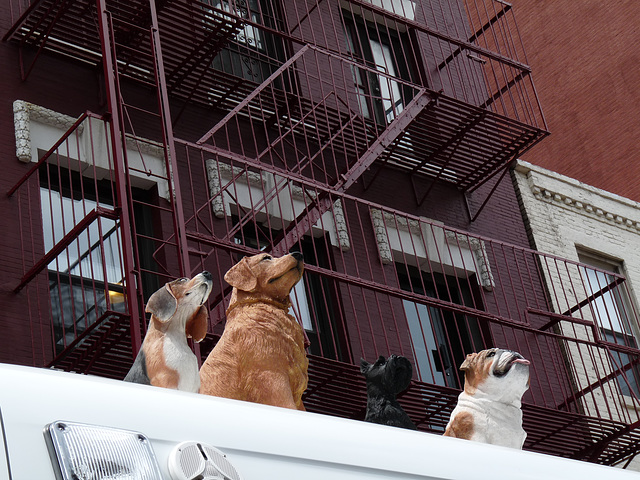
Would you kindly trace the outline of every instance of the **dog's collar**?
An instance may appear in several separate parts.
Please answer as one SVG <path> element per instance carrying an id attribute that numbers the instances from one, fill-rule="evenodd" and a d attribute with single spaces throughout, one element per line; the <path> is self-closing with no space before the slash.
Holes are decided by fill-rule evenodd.
<path id="1" fill-rule="evenodd" d="M 279 309 L 287 312 L 291 305 L 291 301 L 288 297 L 285 302 L 280 302 L 276 300 L 265 298 L 253 298 L 253 299 L 238 301 L 226 309 L 226 313 L 227 319 L 231 312 L 237 308 L 241 306 L 252 305 L 259 304 L 259 303 L 272 305 Z M 305 329 L 301 325 L 304 338 L 304 347 L 308 348 L 311 344 Z"/>
<path id="2" fill-rule="evenodd" d="M 284 302 L 281 302 L 276 300 L 264 298 L 255 298 L 251 299 L 238 301 L 232 305 L 228 307 L 225 313 L 226 313 L 227 318 L 232 311 L 239 307 L 248 305 L 259 304 L 268 304 L 273 306 L 286 312 L 289 308 L 291 306 L 291 302 L 289 298 Z"/>

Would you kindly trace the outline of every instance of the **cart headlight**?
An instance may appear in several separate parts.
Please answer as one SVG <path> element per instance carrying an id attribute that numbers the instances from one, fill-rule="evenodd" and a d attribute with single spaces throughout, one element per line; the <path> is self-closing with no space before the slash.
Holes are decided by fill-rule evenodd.
<path id="1" fill-rule="evenodd" d="M 135 480 L 162 480 L 159 466 L 148 438 L 137 432 L 98 426 L 58 421 L 49 425 L 44 429 L 52 460 L 59 468 L 57 475 L 64 480 L 97 480 L 102 479 Z"/>

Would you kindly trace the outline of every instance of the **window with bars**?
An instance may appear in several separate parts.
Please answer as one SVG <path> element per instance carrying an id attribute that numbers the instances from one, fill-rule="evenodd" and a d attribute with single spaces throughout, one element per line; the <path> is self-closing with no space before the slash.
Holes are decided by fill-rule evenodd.
<path id="1" fill-rule="evenodd" d="M 359 62 L 381 74 L 377 74 L 369 70 L 351 66 L 352 73 L 362 115 L 382 125 L 391 123 L 400 113 L 412 97 L 411 91 L 392 78 L 399 78 L 405 80 L 411 80 L 410 73 L 411 69 L 407 56 L 410 49 L 405 47 L 408 42 L 407 34 L 386 26 L 382 26 L 375 22 L 366 20 L 359 16 L 345 10 L 343 13 L 346 44 L 348 54 Z"/>
<path id="2" fill-rule="evenodd" d="M 110 218 L 98 217 L 72 239 L 48 266 L 51 307 L 55 345 L 58 352 L 69 344 L 108 311 L 126 312 L 126 305 L 122 284 L 123 268 L 120 239 L 120 227 L 117 221 Z M 101 188 L 100 183 L 81 177 L 78 173 L 45 164 L 40 172 L 40 201 L 45 252 L 49 252 L 67 237 L 88 214 L 100 205 L 109 209 L 113 208 L 109 187 Z"/>
<path id="3" fill-rule="evenodd" d="M 464 384 L 464 375 L 458 370 L 467 354 L 489 348 L 489 331 L 483 331 L 477 319 L 468 315 L 430 306 L 404 299 L 403 304 L 412 343 L 415 364 L 419 379 L 423 382 L 456 388 L 462 388 Z M 404 290 L 461 305 L 474 305 L 469 281 L 457 281 L 455 277 L 434 272 L 424 272 L 413 266 L 396 264 L 400 286 Z"/>
<path id="4" fill-rule="evenodd" d="M 621 284 L 622 262 L 591 252 L 579 251 L 578 255 L 581 263 L 594 267 L 593 269 L 580 267 L 580 271 L 585 288 L 590 310 L 605 341 L 615 346 L 638 348 L 637 333 L 634 326 L 630 321 L 632 309 L 631 301 L 626 291 Z M 640 368 L 636 359 L 631 358 L 626 352 L 610 348 L 611 364 L 611 369 L 620 372 L 615 377 L 618 387 L 623 395 L 640 395 Z"/>
<path id="5" fill-rule="evenodd" d="M 279 66 L 284 56 L 284 48 L 281 38 L 255 25 L 259 24 L 273 29 L 278 26 L 280 16 L 273 2 L 257 0 L 206 0 L 206 3 L 212 7 L 229 13 L 251 22 L 244 25 L 243 29 L 238 33 L 233 41 L 214 58 L 212 66 L 216 69 L 260 84 L 273 73 Z"/>

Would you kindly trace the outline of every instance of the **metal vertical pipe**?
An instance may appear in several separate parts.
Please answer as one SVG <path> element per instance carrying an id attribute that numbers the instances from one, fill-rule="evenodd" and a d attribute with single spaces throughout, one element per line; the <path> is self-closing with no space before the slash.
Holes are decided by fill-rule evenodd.
<path id="1" fill-rule="evenodd" d="M 120 209 L 120 214 L 122 242 L 122 253 L 124 268 L 125 293 L 130 317 L 130 324 L 133 350 L 135 356 L 142 343 L 140 323 L 140 311 L 136 294 L 138 288 L 135 267 L 134 246 L 131 229 L 133 219 L 132 208 L 128 188 L 126 154 L 124 132 L 122 128 L 122 108 L 116 74 L 115 55 L 111 28 L 110 15 L 107 9 L 106 0 L 97 0 L 99 29 L 103 60 L 108 109 L 111 115 L 110 128 L 116 186 L 117 204 Z"/>

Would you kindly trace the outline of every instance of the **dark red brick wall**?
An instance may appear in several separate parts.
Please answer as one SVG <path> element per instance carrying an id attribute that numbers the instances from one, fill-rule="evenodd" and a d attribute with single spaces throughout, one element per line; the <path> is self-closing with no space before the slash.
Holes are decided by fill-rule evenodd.
<path id="1" fill-rule="evenodd" d="M 452 186 L 436 183 L 420 206 L 417 202 L 413 187 L 406 173 L 386 169 L 378 175 L 365 190 L 361 181 L 349 190 L 349 194 L 377 203 L 381 203 L 395 209 L 442 222 L 449 226 L 528 248 L 527 238 L 517 200 L 509 175 L 505 176 L 491 196 L 490 191 L 498 179 L 491 180 L 468 196 L 469 208 L 468 212 L 464 195 Z M 430 187 L 431 179 L 418 179 L 418 196 L 422 196 Z M 475 214 L 488 196 L 489 200 L 474 222 L 470 222 L 470 213 Z"/>
<path id="2" fill-rule="evenodd" d="M 640 133 L 640 56 L 637 21 L 640 16 L 640 2 L 633 0 L 605 3 L 599 0 L 581 0 L 580 2 L 513 0 L 514 9 L 536 85 L 551 135 L 523 157 L 527 161 L 640 202 L 640 163 L 638 159 L 638 140 Z"/>

